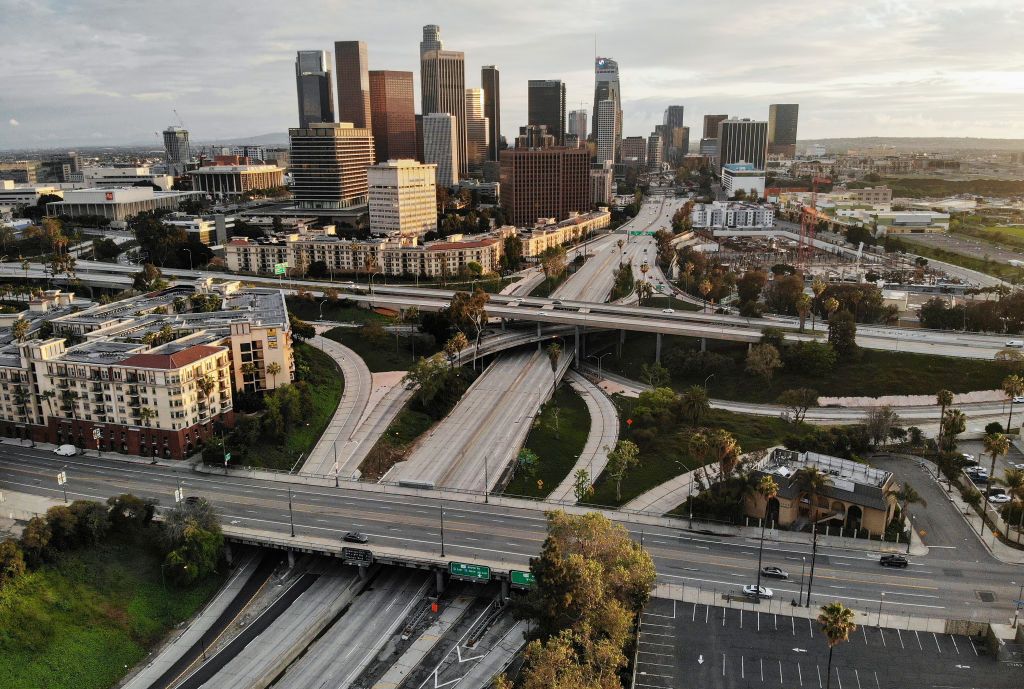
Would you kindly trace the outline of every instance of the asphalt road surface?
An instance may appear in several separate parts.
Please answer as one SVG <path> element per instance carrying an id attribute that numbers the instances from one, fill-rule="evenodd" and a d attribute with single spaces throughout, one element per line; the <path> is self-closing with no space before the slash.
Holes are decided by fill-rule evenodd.
<path id="1" fill-rule="evenodd" d="M 680 689 L 687 687 L 718 689 L 774 687 L 819 689 L 825 687 L 828 670 L 828 646 L 817 622 L 806 619 L 658 599 L 654 599 L 643 614 L 639 648 L 636 688 L 641 689 Z M 1024 670 L 997 662 L 969 637 L 866 626 L 860 626 L 834 651 L 831 686 L 836 688 L 875 689 L 977 688 L 996 689 L 1024 686 Z"/>
<path id="2" fill-rule="evenodd" d="M 179 472 L 167 467 L 128 463 L 95 456 L 63 458 L 46 451 L 2 444 L 0 448 L 0 490 L 22 492 L 62 500 L 62 490 L 56 483 L 56 473 L 66 470 L 68 497 L 102 500 L 127 491 L 168 505 L 180 480 L 186 494 L 206 497 L 217 507 L 225 524 L 264 530 L 279 537 L 290 533 L 288 500 L 290 487 L 296 535 L 336 539 L 352 528 L 370 535 L 370 549 L 379 544 L 401 549 L 412 557 L 440 555 L 440 500 L 346 487 L 307 486 L 229 476 Z M 819 546 L 812 604 L 821 598 L 837 599 L 859 610 L 873 610 L 884 591 L 886 608 L 917 616 L 1009 621 L 1022 577 L 1020 566 L 1005 565 L 987 556 L 977 562 L 963 560 L 955 551 L 939 551 L 913 560 L 909 569 L 897 570 L 879 567 L 877 553 Z M 678 527 L 643 526 L 621 513 L 615 516 L 638 541 L 642 539 L 654 558 L 661 582 L 732 593 L 753 581 L 758 554 L 758 538 L 708 535 L 686 529 L 687 521 L 678 519 Z M 444 534 L 446 558 L 474 556 L 525 568 L 530 557 L 538 554 L 546 531 L 541 503 L 532 509 L 448 500 L 444 504 Z M 769 541 L 765 543 L 764 564 L 778 564 L 795 575 L 811 559 L 810 544 Z M 799 594 L 796 580 L 773 586 L 785 602 Z"/>

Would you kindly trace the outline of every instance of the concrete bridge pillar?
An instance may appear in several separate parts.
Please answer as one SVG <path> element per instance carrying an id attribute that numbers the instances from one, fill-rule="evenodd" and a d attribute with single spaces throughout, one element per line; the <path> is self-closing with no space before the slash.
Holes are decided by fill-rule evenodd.
<path id="1" fill-rule="evenodd" d="M 224 555 L 226 563 L 230 566 L 232 563 L 232 552 L 230 542 L 225 541 L 224 546 Z"/>
<path id="2" fill-rule="evenodd" d="M 288 556 L 288 568 L 290 569 L 294 568 L 295 564 L 295 554 L 293 550 L 289 549 L 287 552 Z"/>
<path id="3" fill-rule="evenodd" d="M 502 601 L 507 601 L 510 597 L 510 584 L 508 580 L 501 580 L 501 597 Z"/>
<path id="4" fill-rule="evenodd" d="M 541 323 L 537 322 L 536 326 L 537 330 L 537 335 L 538 339 L 537 344 L 537 351 L 540 352 L 542 348 L 542 344 L 540 338 L 542 334 L 542 330 Z"/>
<path id="5" fill-rule="evenodd" d="M 368 567 L 361 566 L 357 567 L 359 579 L 364 581 L 368 579 L 369 577 Z"/>
<path id="6" fill-rule="evenodd" d="M 574 349 L 574 354 L 575 362 L 577 366 L 580 359 L 580 331 L 578 326 L 575 326 L 574 331 L 575 338 Z"/>
<path id="7" fill-rule="evenodd" d="M 435 571 L 436 595 L 440 596 L 444 593 L 445 589 L 445 579 L 444 570 L 439 569 Z"/>
<path id="8" fill-rule="evenodd" d="M 623 345 L 625 341 L 626 336 L 626 332 L 623 328 L 619 333 L 619 338 L 617 343 L 616 356 L 617 358 L 621 358 Z"/>
<path id="9" fill-rule="evenodd" d="M 706 337 L 701 337 L 700 340 L 700 350 L 701 352 L 705 352 L 707 348 L 707 341 Z"/>
<path id="10" fill-rule="evenodd" d="M 660 365 L 661 357 L 662 337 L 662 333 L 658 332 L 660 333 L 656 333 L 656 343 L 655 362 Z"/>

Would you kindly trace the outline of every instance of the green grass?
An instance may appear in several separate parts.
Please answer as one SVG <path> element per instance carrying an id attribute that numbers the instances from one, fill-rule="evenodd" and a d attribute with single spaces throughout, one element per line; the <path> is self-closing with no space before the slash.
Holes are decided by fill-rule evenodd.
<path id="1" fill-rule="evenodd" d="M 505 489 L 505 494 L 543 498 L 550 494 L 569 473 L 580 455 L 589 435 L 591 420 L 585 403 L 581 396 L 565 383 L 557 389 L 554 399 L 543 406 L 536 418 L 524 444 L 525 448 L 532 450 L 539 457 L 538 466 L 531 476 L 519 471 Z M 558 429 L 554 426 L 557 406 Z M 537 480 L 542 481 L 542 486 L 538 488 Z"/>
<path id="2" fill-rule="evenodd" d="M 702 306 L 670 296 L 656 296 L 651 298 L 645 306 L 653 308 L 671 308 L 681 311 L 702 311 Z"/>
<path id="3" fill-rule="evenodd" d="M 402 460 L 411 449 L 414 442 L 431 428 L 435 422 L 431 415 L 411 409 L 407 405 L 395 418 L 368 453 L 360 466 L 363 480 L 377 480 L 382 476 L 396 463 Z"/>
<path id="4" fill-rule="evenodd" d="M 386 342 L 377 343 L 371 342 L 361 335 L 358 329 L 337 327 L 327 331 L 325 336 L 350 348 L 360 356 L 371 372 L 401 371 L 408 370 L 416 358 L 429 356 L 439 351 L 431 336 L 422 334 L 416 335 L 415 352 L 415 359 L 413 355 L 412 338 L 400 335 L 398 345 L 393 334 L 389 335 Z"/>
<path id="5" fill-rule="evenodd" d="M 887 351 L 862 349 L 860 360 L 852 362 L 840 362 L 828 376 L 814 376 L 797 370 L 779 369 L 768 384 L 747 374 L 745 369 L 746 345 L 708 341 L 708 349 L 732 357 L 737 364 L 715 374 L 708 382 L 709 395 L 714 398 L 750 402 L 774 402 L 783 390 L 807 386 L 829 396 L 868 396 L 921 394 L 930 395 L 943 388 L 959 393 L 980 390 L 998 389 L 1006 375 L 1015 371 L 1007 364 L 999 362 Z M 654 335 L 629 333 L 623 348 L 621 360 L 612 355 L 603 359 L 603 369 L 641 381 L 640 365 L 654 361 L 655 339 Z M 699 350 L 699 340 L 665 336 L 663 340 L 663 358 L 670 347 Z M 698 374 L 688 378 L 674 377 L 671 386 L 680 391 L 691 385 L 702 384 L 708 374 Z M 605 336 L 600 342 L 611 343 L 614 336 Z"/>
<path id="6" fill-rule="evenodd" d="M 1024 181 L 1014 180 L 981 179 L 963 180 L 951 180 L 931 178 L 886 178 L 873 183 L 862 182 L 848 184 L 848 188 L 857 188 L 882 184 L 891 187 L 894 197 L 908 197 L 912 198 L 929 197 L 942 197 L 963 194 L 986 196 L 1012 196 L 1024 193 Z"/>
<path id="7" fill-rule="evenodd" d="M 361 323 L 374 322 L 387 323 L 394 319 L 376 313 L 368 309 L 357 306 L 342 306 L 339 299 L 339 303 L 334 304 L 330 302 L 324 303 L 322 309 L 323 319 L 331 321 Z M 321 313 L 320 300 L 306 299 L 295 297 L 286 297 L 288 311 L 302 320 L 310 322 L 317 322 Z"/>
<path id="8" fill-rule="evenodd" d="M 946 262 L 955 265 L 980 272 L 995 277 L 1012 282 L 1018 281 L 1021 276 L 1021 270 L 1010 265 L 973 257 L 915 242 L 911 237 L 901 234 L 900 239 L 906 243 L 910 252 L 924 257 Z"/>
<path id="9" fill-rule="evenodd" d="M 568 271 L 563 271 L 559 276 L 552 278 L 546 278 L 538 285 L 532 289 L 529 296 L 534 297 L 546 298 L 550 296 L 552 292 L 565 282 L 569 275 Z"/>
<path id="10" fill-rule="evenodd" d="M 179 623 L 191 617 L 220 586 L 224 576 L 215 577 L 187 590 L 170 586 L 166 594 L 161 585 L 160 554 L 151 539 L 127 540 L 114 536 L 104 545 L 64 554 L 56 564 L 44 566 L 0 590 L 0 689 L 103 689 L 114 685 L 130 667 L 144 659 L 148 651 Z"/>
<path id="11" fill-rule="evenodd" d="M 690 451 L 689 438 L 693 429 L 682 423 L 676 423 L 664 428 L 630 429 L 625 423 L 636 403 L 635 399 L 616 396 L 615 400 L 620 412 L 620 439 L 631 439 L 640 447 L 639 464 L 626 474 L 621 485 L 621 501 L 616 499 L 614 482 L 603 472 L 595 486 L 595 492 L 590 500 L 593 504 L 618 506 L 688 470 L 696 468 L 699 464 Z M 779 443 L 788 435 L 799 432 L 800 428 L 779 418 L 748 415 L 713 409 L 702 421 L 701 426 L 709 428 L 722 428 L 730 432 L 737 440 L 743 452 L 766 448 Z"/>

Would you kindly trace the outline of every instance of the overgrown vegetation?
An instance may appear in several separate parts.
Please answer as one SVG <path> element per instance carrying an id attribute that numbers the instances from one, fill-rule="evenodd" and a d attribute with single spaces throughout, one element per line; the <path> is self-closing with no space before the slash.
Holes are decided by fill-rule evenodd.
<path id="1" fill-rule="evenodd" d="M 296 382 L 278 387 L 272 392 L 240 395 L 236 403 L 236 422 L 234 428 L 225 434 L 226 449 L 231 455 L 230 464 L 290 470 L 302 455 L 308 456 L 332 417 L 340 400 L 343 388 L 342 378 L 333 359 L 322 351 L 299 341 L 294 348 L 296 363 Z M 203 451 L 204 463 L 223 465 L 225 447 L 217 436 L 207 444 Z"/>
<path id="2" fill-rule="evenodd" d="M 517 459 L 513 477 L 505 489 L 506 494 L 544 498 L 568 475 L 581 453 L 588 437 L 591 421 L 586 404 L 580 395 L 567 384 L 561 384 L 557 390 L 552 400 L 545 404 L 536 418 L 523 446 L 526 452 L 521 452 Z"/>
<path id="3" fill-rule="evenodd" d="M 220 559 L 222 538 L 215 516 L 204 501 L 180 505 L 169 515 L 174 529 L 152 523 L 153 505 L 130 495 L 121 495 L 102 504 L 84 500 L 54 507 L 29 522 L 20 541 L 6 540 L 0 548 L 0 686 L 13 689 L 57 688 L 98 689 L 112 686 L 169 631 L 194 613 L 221 584 L 225 571 Z"/>

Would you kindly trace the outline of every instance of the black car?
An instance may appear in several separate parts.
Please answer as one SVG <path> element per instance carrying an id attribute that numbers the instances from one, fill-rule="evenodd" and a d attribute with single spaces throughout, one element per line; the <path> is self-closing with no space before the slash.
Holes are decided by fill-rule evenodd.
<path id="1" fill-rule="evenodd" d="M 910 562 L 903 556 L 895 554 L 885 554 L 880 557 L 879 563 L 883 566 L 907 568 Z"/>
<path id="2" fill-rule="evenodd" d="M 365 544 L 369 542 L 369 537 L 365 534 L 358 532 L 353 532 L 349 531 L 343 536 L 343 540 L 346 542 Z"/>
<path id="3" fill-rule="evenodd" d="M 783 579 L 784 580 L 789 578 L 789 573 L 777 566 L 766 566 L 761 568 L 761 574 L 763 577 Z"/>

